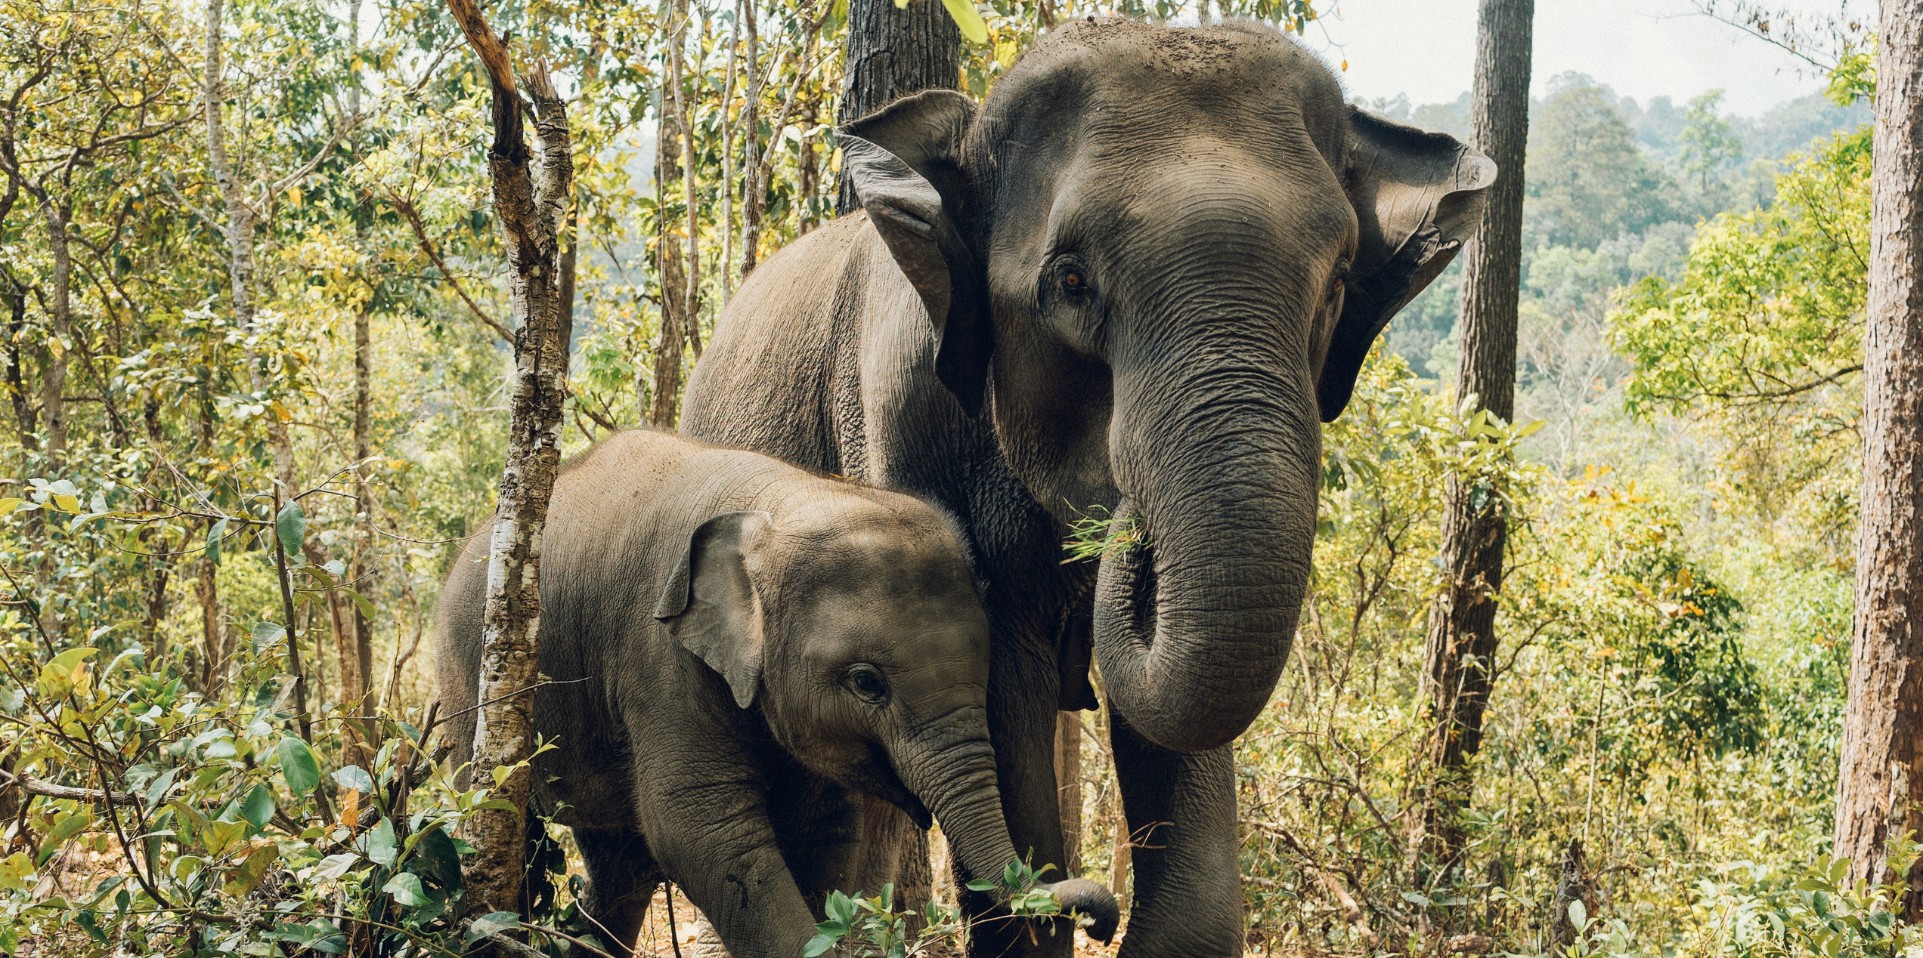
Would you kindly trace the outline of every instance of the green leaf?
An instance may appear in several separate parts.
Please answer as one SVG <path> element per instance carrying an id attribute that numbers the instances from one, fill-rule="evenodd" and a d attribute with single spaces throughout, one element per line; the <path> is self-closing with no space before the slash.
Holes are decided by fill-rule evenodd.
<path id="1" fill-rule="evenodd" d="M 308 744 L 296 737 L 286 736 L 281 740 L 278 750 L 279 763 L 289 789 L 298 797 L 310 794 L 317 786 L 320 780 L 318 764 Z"/>
<path id="2" fill-rule="evenodd" d="M 221 549 L 228 525 L 228 520 L 223 518 L 210 527 L 206 542 L 205 556 L 207 561 L 217 566 L 221 560 Z"/>
<path id="3" fill-rule="evenodd" d="M 278 847 L 270 841 L 251 850 L 223 887 L 223 891 L 236 897 L 248 895 L 256 888 L 274 862 L 278 860 Z"/>
<path id="4" fill-rule="evenodd" d="M 10 514 L 15 511 L 26 501 L 17 497 L 0 497 L 0 516 L 4 516 Z"/>
<path id="5" fill-rule="evenodd" d="M 280 511 L 275 520 L 275 528 L 277 536 L 285 552 L 291 556 L 300 554 L 307 534 L 307 521 L 298 501 L 290 501 Z"/>
<path id="6" fill-rule="evenodd" d="M 986 44 L 988 40 L 987 27 L 980 13 L 970 0 L 943 0 L 943 5 L 957 25 L 965 39 L 974 44 Z"/>
<path id="7" fill-rule="evenodd" d="M 328 880 L 337 879 L 353 868 L 361 859 L 360 855 L 350 852 L 330 855 L 321 860 L 314 874 L 317 879 Z"/>
<path id="8" fill-rule="evenodd" d="M 56 844 L 63 842 L 92 824 L 95 818 L 92 812 L 83 808 L 61 816 L 47 835 L 47 841 Z"/>
<path id="9" fill-rule="evenodd" d="M 256 784 L 243 801 L 241 812 L 243 818 L 256 828 L 264 828 L 274 815 L 275 805 L 271 791 L 265 784 Z"/>
<path id="10" fill-rule="evenodd" d="M 251 631 L 254 652 L 259 653 L 279 642 L 286 634 L 285 627 L 280 623 L 269 621 L 256 622 Z"/>
<path id="11" fill-rule="evenodd" d="M 802 958 L 817 958 L 833 949 L 840 940 L 840 936 L 832 936 L 818 932 L 806 944 L 802 953 Z"/>
<path id="12" fill-rule="evenodd" d="M 1573 899 L 1568 906 L 1568 916 L 1571 925 L 1579 934 L 1586 930 L 1589 922 L 1585 905 L 1581 899 Z"/>
<path id="13" fill-rule="evenodd" d="M 347 937 L 331 920 L 324 918 L 315 918 L 305 926 L 308 933 L 305 944 L 315 951 L 326 954 L 344 954 L 350 942 Z"/>
<path id="14" fill-rule="evenodd" d="M 366 833 L 366 855 L 379 865 L 392 867 L 397 859 L 397 842 L 395 829 L 391 820 L 383 816 L 377 824 Z"/>
<path id="15" fill-rule="evenodd" d="M 25 852 L 18 852 L 0 862 L 0 891 L 9 892 L 23 890 L 29 885 L 28 879 L 34 872 L 33 862 Z"/>
<path id="16" fill-rule="evenodd" d="M 480 916 L 470 923 L 464 941 L 464 947 L 470 947 L 482 939 L 518 928 L 520 923 L 520 917 L 516 912 L 498 911 Z"/>
<path id="17" fill-rule="evenodd" d="M 431 899 L 428 895 L 419 877 L 411 873 L 402 873 L 396 875 L 383 886 L 383 891 L 393 896 L 397 902 L 406 907 L 417 907 L 431 903 Z"/>
<path id="18" fill-rule="evenodd" d="M 350 765 L 337 770 L 332 776 L 335 782 L 344 789 L 370 794 L 374 791 L 374 781 L 368 772 L 356 765 Z"/>

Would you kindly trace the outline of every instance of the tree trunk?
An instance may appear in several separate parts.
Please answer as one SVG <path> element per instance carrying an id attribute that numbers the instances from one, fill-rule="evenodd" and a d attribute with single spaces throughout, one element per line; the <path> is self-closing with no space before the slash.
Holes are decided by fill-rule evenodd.
<path id="1" fill-rule="evenodd" d="M 743 2 L 749 14 L 745 19 L 745 60 L 749 64 L 742 118 L 744 129 L 744 173 L 742 211 L 742 246 L 740 276 L 744 282 L 757 264 L 762 220 L 765 207 L 765 189 L 762 184 L 763 167 L 759 134 L 760 108 L 763 88 L 759 46 L 758 20 L 753 2 Z M 781 130 L 772 130 L 773 137 L 779 138 Z"/>
<path id="2" fill-rule="evenodd" d="M 369 558 L 374 544 L 373 509 L 366 465 L 372 454 L 371 431 L 372 376 L 371 369 L 371 302 L 361 304 L 355 313 L 353 366 L 354 370 L 354 392 L 352 418 L 354 522 L 352 550 L 348 567 L 349 583 L 355 591 L 368 595 L 376 587 Z M 352 649 L 359 685 L 343 695 L 357 714 L 368 714 L 374 706 L 373 671 L 373 622 L 358 603 L 350 603 L 349 619 Z M 350 49 L 358 59 L 360 48 L 359 23 L 363 0 L 352 0 L 349 5 Z M 361 83 L 358 68 L 349 75 L 348 115 L 359 116 L 361 108 Z M 365 204 L 356 219 L 358 233 L 366 239 Z"/>
<path id="3" fill-rule="evenodd" d="M 1062 711 L 1057 713 L 1057 725 L 1055 743 L 1055 762 L 1060 806 L 1059 813 L 1064 849 L 1061 865 L 1067 875 L 1080 875 L 1083 798 L 1083 781 L 1081 751 L 1082 728 L 1079 711 Z"/>
<path id="4" fill-rule="evenodd" d="M 44 446 L 50 465 L 57 470 L 63 466 L 63 458 L 68 438 L 68 425 L 64 399 L 69 362 L 68 351 L 73 345 L 71 301 L 72 263 L 69 241 L 71 209 L 48 197 L 42 204 L 53 267 L 49 293 L 50 330 L 48 340 L 48 364 L 43 372 L 41 414 L 45 429 Z"/>
<path id="5" fill-rule="evenodd" d="M 529 774 L 526 765 L 533 747 L 533 688 L 537 679 L 540 597 L 538 567 L 542 531 L 559 459 L 560 427 L 567 380 L 568 346 L 560 337 L 560 228 L 571 198 L 572 164 L 569 126 L 565 108 L 539 62 L 522 78 L 531 101 L 540 151 L 536 164 L 522 133 L 522 100 L 504 41 L 491 32 L 474 0 L 448 0 L 448 5 L 491 78 L 493 142 L 488 157 L 496 207 L 508 260 L 515 334 L 515 369 L 508 454 L 501 482 L 489 560 L 473 767 L 485 774 L 497 768 L 512 769 L 491 794 L 510 807 L 479 812 L 469 820 L 466 837 L 477 849 L 467 866 L 468 901 L 474 909 L 524 911 L 522 881 Z"/>
<path id="6" fill-rule="evenodd" d="M 1864 462 L 1857 555 L 1853 647 L 1837 804 L 1835 855 L 1849 859 L 1852 880 L 1888 881 L 1886 855 L 1889 842 L 1903 832 L 1923 833 L 1923 635 L 1923 1 L 1882 0 L 1872 167 L 1872 212 L 1865 370 Z M 1911 869 L 1906 907 L 1910 920 L 1923 919 L 1923 868 Z"/>
<path id="7" fill-rule="evenodd" d="M 897 7 L 895 0 L 849 0 L 843 91 L 836 123 L 843 126 L 875 111 L 898 98 L 927 89 L 957 89 L 959 82 L 961 59 L 960 31 L 942 4 L 936 0 L 910 0 L 905 7 Z M 845 174 L 838 179 L 837 215 L 844 215 L 860 207 Z"/>
<path id="8" fill-rule="evenodd" d="M 695 321 L 694 285 L 689 279 L 696 249 L 691 235 L 685 248 L 675 243 L 669 230 L 665 200 L 669 186 L 682 180 L 682 159 L 691 136 L 682 117 L 682 47 L 687 19 L 687 0 L 670 0 L 668 7 L 668 67 L 660 100 L 655 165 L 658 223 L 656 242 L 661 309 L 658 335 L 653 350 L 653 380 L 647 416 L 649 423 L 665 428 L 674 427 L 679 412 L 683 354 L 686 346 L 686 331 Z"/>
<path id="9" fill-rule="evenodd" d="M 1431 775 L 1416 853 L 1441 870 L 1455 866 L 1464 840 L 1459 817 L 1470 796 L 1470 763 L 1481 745 L 1483 717 L 1493 681 L 1495 597 L 1502 583 L 1506 522 L 1500 497 L 1457 476 L 1448 484 L 1441 553 L 1448 580 L 1429 614 L 1423 684 L 1429 696 L 1432 726 Z M 1513 417 L 1518 315 L 1522 207 L 1532 39 L 1533 0 L 1481 0 L 1472 123 L 1473 144 L 1496 162 L 1500 173 L 1490 192 L 1487 212 L 1466 252 L 1460 310 L 1462 338 L 1457 397 L 1476 396 L 1479 406 L 1505 422 Z"/>
<path id="10" fill-rule="evenodd" d="M 4 350 L 6 383 L 11 396 L 16 427 L 22 448 L 31 451 L 39 449 L 38 418 L 27 391 L 19 344 L 21 334 L 25 326 L 26 290 L 9 278 L 7 296 L 9 317 L 5 333 Z"/>

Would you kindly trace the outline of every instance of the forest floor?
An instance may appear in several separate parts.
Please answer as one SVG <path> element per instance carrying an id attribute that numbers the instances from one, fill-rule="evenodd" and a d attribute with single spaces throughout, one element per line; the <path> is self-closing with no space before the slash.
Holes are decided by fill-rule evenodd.
<path id="1" fill-rule="evenodd" d="M 674 935 L 670 935 L 667 895 L 659 889 L 652 900 L 644 922 L 635 954 L 636 958 L 718 958 L 699 947 L 699 930 L 703 923 L 698 911 L 683 897 L 677 894 L 674 904 Z M 1105 945 L 1078 933 L 1075 952 L 1076 958 L 1113 958 L 1122 940 L 1119 934 L 1113 943 Z M 958 950 L 943 949 L 915 953 L 922 958 L 959 958 Z"/>

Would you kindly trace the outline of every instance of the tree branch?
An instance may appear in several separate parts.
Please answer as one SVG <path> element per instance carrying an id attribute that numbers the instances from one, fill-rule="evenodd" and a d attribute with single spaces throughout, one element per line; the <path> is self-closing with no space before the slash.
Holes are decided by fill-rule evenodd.
<path id="1" fill-rule="evenodd" d="M 427 232 L 423 221 L 413 204 L 396 193 L 389 191 L 390 200 L 412 229 L 423 252 L 441 273 L 456 294 L 479 321 L 493 330 L 501 340 L 510 345 L 514 344 L 512 332 L 498 321 L 489 316 L 469 295 L 446 264 Z"/>
<path id="2" fill-rule="evenodd" d="M 130 805 L 137 802 L 137 797 L 129 792 L 111 792 L 101 789 L 64 786 L 51 783 L 20 773 L 14 773 L 0 768 L 0 787 L 9 786 L 16 787 L 28 794 L 48 798 L 98 803 L 111 802 Z"/>

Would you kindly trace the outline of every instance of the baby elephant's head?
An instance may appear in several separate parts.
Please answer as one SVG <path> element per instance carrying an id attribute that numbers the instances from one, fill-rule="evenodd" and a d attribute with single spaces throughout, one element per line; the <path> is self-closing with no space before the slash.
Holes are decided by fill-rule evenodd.
<path id="1" fill-rule="evenodd" d="M 986 717 L 989 634 L 961 537 L 936 509 L 910 497 L 868 490 L 848 490 L 773 517 L 765 512 L 733 512 L 712 517 L 697 528 L 655 611 L 682 644 L 718 673 L 740 707 L 758 706 L 783 748 L 819 774 L 896 804 L 924 827 L 938 818 L 957 858 L 972 877 L 995 880 L 1016 856 L 1003 815 Z M 1114 932 L 1119 909 L 1105 888 L 1071 879 L 1054 886 L 1064 905 L 1089 917 L 1089 933 L 1105 940 Z"/>

